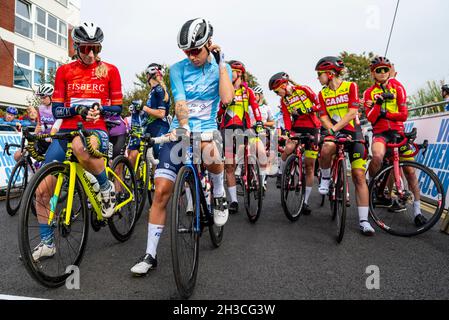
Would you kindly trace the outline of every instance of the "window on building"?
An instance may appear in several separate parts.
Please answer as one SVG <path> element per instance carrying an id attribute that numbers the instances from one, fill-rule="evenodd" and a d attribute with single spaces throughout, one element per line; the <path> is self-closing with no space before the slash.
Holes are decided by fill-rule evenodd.
<path id="1" fill-rule="evenodd" d="M 42 83 L 47 82 L 55 75 L 57 69 L 61 64 L 54 60 L 45 57 L 38 54 L 35 54 L 19 48 L 16 48 L 16 59 L 18 66 L 14 63 L 14 85 L 20 87 L 26 88 L 30 88 L 30 83 L 37 85 Z"/>
<path id="2" fill-rule="evenodd" d="M 67 28 L 67 24 L 64 22 L 38 7 L 36 7 L 36 23 L 35 21 L 36 29 L 36 34 L 40 37 L 49 41 L 66 49 L 68 43 L 67 39 L 68 37 Z"/>
<path id="3" fill-rule="evenodd" d="M 63 5 L 67 7 L 68 5 L 68 0 L 55 0 L 58 2 Z"/>
<path id="4" fill-rule="evenodd" d="M 32 67 L 31 53 L 18 48 L 16 50 L 16 60 L 19 66 L 14 65 L 14 85 L 26 88 L 30 88 L 30 84 L 32 83 L 32 73 L 31 71 Z"/>
<path id="5" fill-rule="evenodd" d="M 31 4 L 21 0 L 16 0 L 16 4 L 15 25 L 15 32 L 29 38 L 32 38 L 33 32 L 33 25 L 31 22 Z"/>

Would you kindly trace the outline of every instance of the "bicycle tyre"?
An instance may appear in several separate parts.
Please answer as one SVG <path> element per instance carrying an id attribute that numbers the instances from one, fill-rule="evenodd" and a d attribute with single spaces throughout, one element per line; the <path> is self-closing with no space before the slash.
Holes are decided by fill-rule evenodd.
<path id="1" fill-rule="evenodd" d="M 139 165 L 137 168 L 137 172 L 134 173 L 136 182 L 138 204 L 137 209 L 137 221 L 139 220 L 145 207 L 146 201 L 148 196 L 149 174 L 149 166 L 145 162 L 144 157 L 140 157 L 139 161 Z M 144 182 L 143 177 L 144 171 L 146 171 L 145 175 L 146 178 Z"/>
<path id="2" fill-rule="evenodd" d="M 199 232 L 194 230 L 194 226 L 199 218 L 196 213 L 196 192 L 192 192 L 193 206 L 193 214 L 191 220 L 185 225 L 181 225 L 182 216 L 180 200 L 186 190 L 187 185 L 191 191 L 196 190 L 195 179 L 195 172 L 190 166 L 183 166 L 179 172 L 175 184 L 173 196 L 171 202 L 171 228 L 170 232 L 171 238 L 171 251 L 174 276 L 178 292 L 183 299 L 187 299 L 192 295 L 196 281 L 198 269 L 199 247 Z M 187 242 L 180 238 L 182 234 L 186 234 L 190 235 L 188 240 L 192 243 L 192 250 L 186 253 L 181 246 L 182 242 Z M 185 255 L 189 261 L 188 266 L 186 262 L 181 260 L 180 255 Z"/>
<path id="3" fill-rule="evenodd" d="M 18 236 L 20 253 L 26 269 L 33 279 L 48 288 L 55 288 L 64 285 L 66 280 L 71 275 L 65 273 L 67 266 L 80 266 L 87 243 L 89 224 L 88 210 L 86 197 L 81 183 L 77 176 L 75 179 L 75 190 L 74 194 L 78 196 L 80 200 L 80 210 L 78 216 L 82 216 L 82 235 L 80 241 L 76 243 L 80 245 L 73 259 L 62 268 L 64 273 L 53 276 L 44 273 L 42 265 L 40 261 L 34 261 L 32 254 L 33 249 L 30 245 L 28 223 L 30 218 L 35 218 L 33 212 L 34 197 L 41 182 L 47 177 L 62 173 L 68 178 L 69 168 L 66 164 L 56 162 L 52 162 L 40 169 L 31 179 L 25 191 L 22 201 L 19 214 L 19 225 Z M 61 234 L 63 227 L 59 225 L 53 230 L 58 231 L 59 241 L 61 237 L 67 238 L 67 235 Z M 60 223 L 64 217 L 59 216 Z M 54 255 L 58 255 L 59 248 Z M 75 218 L 72 210 L 72 219 Z M 58 262 L 58 271 L 59 269 L 59 260 Z M 70 233 L 74 232 L 71 229 Z"/>
<path id="4" fill-rule="evenodd" d="M 260 216 L 262 208 L 263 198 L 263 187 L 261 183 L 260 167 L 258 162 L 256 158 L 251 156 L 249 160 L 248 167 L 248 171 L 246 174 L 248 181 L 248 187 L 251 190 L 247 190 L 245 187 L 243 188 L 245 209 L 248 219 L 252 223 L 256 223 Z M 253 210 L 251 207 L 251 203 L 254 201 L 257 205 L 257 209 Z"/>
<path id="5" fill-rule="evenodd" d="M 22 158 L 17 162 L 12 171 L 8 182 L 6 194 L 6 205 L 7 213 L 11 216 L 16 215 L 20 207 L 21 202 L 24 191 L 26 189 L 28 177 L 27 163 L 25 159 Z M 16 179 L 18 178 L 21 172 L 20 169 L 23 169 L 23 178 L 22 184 L 15 188 L 14 187 Z M 13 196 L 12 189 L 19 190 L 19 195 L 13 198 L 19 197 L 17 205 L 14 205 L 12 200 Z"/>
<path id="6" fill-rule="evenodd" d="M 336 238 L 337 243 L 341 243 L 344 235 L 346 218 L 346 213 L 347 205 L 346 207 L 347 187 L 347 180 L 345 160 L 339 162 L 337 170 L 338 177 L 337 182 L 335 186 L 335 195 L 336 199 L 334 205 L 334 215 L 336 222 L 336 229 L 337 233 Z"/>
<path id="7" fill-rule="evenodd" d="M 282 174 L 281 183 L 281 202 L 284 213 L 289 220 L 293 222 L 296 221 L 300 218 L 302 207 L 303 209 L 305 198 L 305 186 L 306 188 L 304 169 L 301 162 L 300 172 L 296 169 L 300 166 L 299 162 L 299 158 L 294 153 L 287 158 L 284 170 Z M 293 195 L 297 201 L 297 208 L 288 208 L 287 202 L 289 197 L 290 191 L 294 191 Z M 295 181 L 295 177 L 296 175 L 299 181 Z M 296 184 L 293 186 L 290 184 L 292 183 Z"/>

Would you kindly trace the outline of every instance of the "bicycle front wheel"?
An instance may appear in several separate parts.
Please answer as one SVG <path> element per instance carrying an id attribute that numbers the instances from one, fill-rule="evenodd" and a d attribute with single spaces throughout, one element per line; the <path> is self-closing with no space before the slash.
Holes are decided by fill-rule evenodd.
<path id="1" fill-rule="evenodd" d="M 200 217 L 199 209 L 196 204 L 197 200 L 195 180 L 195 173 L 191 167 L 185 166 L 180 169 L 178 174 L 171 203 L 171 250 L 174 276 L 178 291 L 181 297 L 186 299 L 192 295 L 195 285 L 197 276 L 199 251 Z"/>
<path id="2" fill-rule="evenodd" d="M 346 165 L 344 159 L 338 163 L 337 172 L 337 180 L 334 187 L 335 195 L 331 198 L 333 198 L 331 203 L 333 219 L 336 224 L 336 239 L 337 243 L 341 242 L 343 238 L 345 229 L 346 216 L 347 188 L 347 184 Z"/>
<path id="3" fill-rule="evenodd" d="M 38 282 L 47 287 L 58 287 L 63 285 L 68 277 L 72 267 L 80 265 L 87 241 L 88 229 L 88 208 L 85 194 L 80 181 L 76 176 L 73 197 L 69 197 L 67 193 L 69 182 L 69 165 L 54 162 L 46 165 L 37 172 L 31 179 L 23 197 L 19 213 L 19 246 L 22 259 L 29 274 Z M 73 205 L 68 225 L 66 223 L 67 207 L 69 199 L 73 199 Z M 60 193 L 58 198 L 55 194 L 57 185 L 60 185 Z M 50 220 L 50 211 L 54 211 L 54 216 Z M 36 210 L 36 216 L 32 210 Z"/>
<path id="4" fill-rule="evenodd" d="M 133 200 L 122 207 L 112 217 L 108 219 L 108 225 L 112 234 L 118 241 L 123 242 L 127 241 L 131 236 L 137 221 L 138 210 L 137 207 L 138 204 L 136 200 L 137 192 L 135 177 L 132 167 L 128 159 L 123 156 L 119 156 L 114 159 L 111 168 L 118 177 L 123 183 L 123 184 L 114 176 L 110 174 L 109 179 L 115 184 L 116 200 L 116 206 L 119 206 L 126 202 L 132 196 Z"/>
<path id="5" fill-rule="evenodd" d="M 263 188 L 261 180 L 260 172 L 260 168 L 257 159 L 254 157 L 249 157 L 248 161 L 247 170 L 244 174 L 246 177 L 246 185 L 243 186 L 244 196 L 244 201 L 246 213 L 248 218 L 251 223 L 255 223 L 259 219 L 262 207 L 263 193 Z"/>
<path id="6" fill-rule="evenodd" d="M 26 189 L 28 177 L 28 171 L 27 164 L 26 160 L 22 158 L 17 162 L 12 171 L 8 183 L 6 194 L 6 205 L 7 213 L 11 216 L 15 215 L 19 209 L 24 191 Z"/>
<path id="7" fill-rule="evenodd" d="M 371 181 L 369 187 L 369 198 L 370 216 L 380 228 L 393 235 L 408 237 L 417 235 L 427 231 L 431 228 L 439 221 L 445 206 L 445 192 L 441 182 L 434 172 L 427 167 L 419 163 L 410 161 L 404 161 L 399 164 L 399 172 L 397 178 L 394 172 L 394 167 L 391 165 L 380 170 Z"/>
<path id="8" fill-rule="evenodd" d="M 288 219 L 293 222 L 299 219 L 305 200 L 305 186 L 306 188 L 304 169 L 302 163 L 302 159 L 299 159 L 297 155 L 292 154 L 287 158 L 281 181 L 281 203 L 285 214 Z"/>
<path id="9" fill-rule="evenodd" d="M 145 207 L 146 201 L 149 194 L 148 189 L 150 177 L 149 165 L 145 161 L 144 157 L 140 157 L 136 172 L 135 173 L 135 177 L 136 181 L 138 206 L 137 221 L 140 217 Z"/>

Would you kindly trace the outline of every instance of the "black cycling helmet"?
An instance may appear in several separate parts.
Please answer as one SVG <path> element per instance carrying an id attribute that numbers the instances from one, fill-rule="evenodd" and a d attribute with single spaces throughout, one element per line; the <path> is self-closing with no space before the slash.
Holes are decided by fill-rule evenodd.
<path id="1" fill-rule="evenodd" d="M 82 43 L 97 44 L 101 44 L 104 38 L 104 34 L 100 27 L 92 23 L 83 22 L 80 26 L 73 28 L 72 32 L 72 36 L 74 43 Z"/>
<path id="2" fill-rule="evenodd" d="M 271 77 L 269 81 L 269 89 L 272 90 L 279 87 L 280 85 L 289 81 L 289 77 L 287 73 L 283 72 L 278 72 Z"/>
<path id="3" fill-rule="evenodd" d="M 444 84 L 441 89 L 443 91 L 441 92 L 446 92 L 446 94 L 449 94 L 449 85 L 445 84 Z"/>
<path id="4" fill-rule="evenodd" d="M 213 27 L 209 22 L 202 18 L 197 18 L 188 21 L 183 25 L 178 35 L 178 47 L 183 50 L 187 50 L 192 49 L 199 48 L 206 44 L 208 40 L 212 37 L 213 33 Z"/>
<path id="5" fill-rule="evenodd" d="M 380 56 L 376 56 L 371 62 L 370 66 L 370 70 L 373 71 L 377 68 L 380 67 L 385 67 L 392 68 L 392 64 L 388 58 Z"/>
<path id="6" fill-rule="evenodd" d="M 339 74 L 344 68 L 344 62 L 340 58 L 333 56 L 328 56 L 319 60 L 315 68 L 316 71 L 331 71 L 331 70 L 335 71 Z"/>

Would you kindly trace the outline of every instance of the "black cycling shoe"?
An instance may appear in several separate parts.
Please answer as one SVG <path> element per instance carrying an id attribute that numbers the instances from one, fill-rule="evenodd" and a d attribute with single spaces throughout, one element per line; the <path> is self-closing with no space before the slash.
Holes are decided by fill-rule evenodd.
<path id="1" fill-rule="evenodd" d="M 397 201 L 392 201 L 392 204 L 388 209 L 389 212 L 402 212 L 407 210 L 406 206 L 398 203 Z"/>
<path id="2" fill-rule="evenodd" d="M 391 198 L 387 198 L 383 196 L 379 196 L 375 199 L 374 203 L 374 206 L 377 208 L 390 208 L 392 205 L 393 204 Z"/>
<path id="3" fill-rule="evenodd" d="M 414 222 L 417 227 L 421 227 L 425 225 L 427 223 L 427 219 L 421 214 L 420 214 L 415 217 Z"/>
<path id="4" fill-rule="evenodd" d="M 279 190 L 281 187 L 281 177 L 283 177 L 279 174 L 278 173 L 276 180 L 276 186 Z"/>
<path id="5" fill-rule="evenodd" d="M 238 202 L 231 202 L 230 206 L 229 204 L 229 209 L 228 209 L 230 214 L 235 214 L 237 213 L 239 209 L 238 204 Z"/>
<path id="6" fill-rule="evenodd" d="M 305 203 L 304 203 L 303 207 L 301 211 L 302 216 L 303 215 L 307 215 L 306 216 L 310 215 L 312 211 L 309 205 Z"/>

